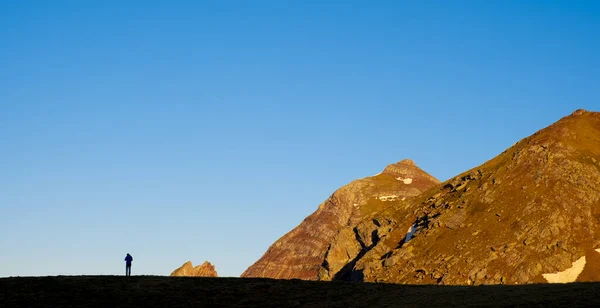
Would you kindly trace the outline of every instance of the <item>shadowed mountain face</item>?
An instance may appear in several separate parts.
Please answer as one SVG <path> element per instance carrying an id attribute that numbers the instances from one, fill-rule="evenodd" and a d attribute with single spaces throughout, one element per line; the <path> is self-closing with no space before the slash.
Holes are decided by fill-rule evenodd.
<path id="1" fill-rule="evenodd" d="M 378 240 L 356 260 L 340 279 L 416 284 L 520 284 L 538 282 L 600 281 L 600 113 L 578 110 L 573 114 L 519 142 L 492 160 L 433 188 L 415 198 L 404 201 L 396 200 L 389 206 L 357 223 L 357 234 L 367 234 L 376 228 Z"/>
<path id="2" fill-rule="evenodd" d="M 371 244 L 377 241 L 375 230 L 364 228 L 359 231 L 356 227 L 357 223 L 361 223 L 365 218 L 391 205 L 415 197 L 440 182 L 419 168 L 411 160 L 404 160 L 388 166 L 378 175 L 357 180 L 339 189 L 312 214 L 305 219 L 301 224 L 275 242 L 261 258 L 243 273 L 241 277 L 254 277 L 317 280 L 330 280 L 341 272 L 347 271 L 356 258 L 363 255 Z"/>
<path id="3" fill-rule="evenodd" d="M 206 261 L 202 264 L 195 267 L 193 267 L 191 261 L 185 263 L 180 267 L 172 272 L 170 276 L 182 276 L 205 277 L 218 277 L 217 273 L 214 266 L 210 262 Z"/>

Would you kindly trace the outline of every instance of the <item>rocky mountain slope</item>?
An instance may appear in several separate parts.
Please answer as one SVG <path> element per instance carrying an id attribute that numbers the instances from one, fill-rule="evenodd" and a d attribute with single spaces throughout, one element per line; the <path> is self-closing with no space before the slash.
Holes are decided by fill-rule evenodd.
<path id="1" fill-rule="evenodd" d="M 600 281 L 600 113 L 578 110 L 571 115 L 519 142 L 492 160 L 445 182 L 412 199 L 390 201 L 391 205 L 357 223 L 356 233 L 366 240 L 371 233 L 374 241 L 366 243 L 362 255 L 354 261 L 340 279 L 362 281 L 374 281 L 415 284 L 520 284 L 538 282 Z M 337 250 L 345 248 L 342 242 Z"/>
<path id="2" fill-rule="evenodd" d="M 360 232 L 355 226 L 366 217 L 404 200 L 408 200 L 439 183 L 439 181 L 419 168 L 411 160 L 404 160 L 388 166 L 380 174 L 351 182 L 335 192 L 298 226 L 275 242 L 260 259 L 243 273 L 241 277 L 255 277 L 316 280 L 330 280 L 351 268 L 350 264 L 363 254 L 367 246 L 372 245 L 373 239 L 370 229 L 364 228 Z"/>
<path id="3" fill-rule="evenodd" d="M 202 264 L 195 267 L 192 265 L 191 261 L 185 263 L 180 267 L 172 272 L 170 276 L 183 276 L 206 277 L 218 277 L 217 273 L 214 266 L 210 262 L 206 261 Z"/>

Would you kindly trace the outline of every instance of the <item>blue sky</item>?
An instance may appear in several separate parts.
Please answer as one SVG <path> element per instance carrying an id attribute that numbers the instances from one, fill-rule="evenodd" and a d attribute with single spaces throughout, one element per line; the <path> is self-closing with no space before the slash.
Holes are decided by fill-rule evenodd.
<path id="1" fill-rule="evenodd" d="M 408 157 L 441 181 L 483 163 L 518 141 L 579 108 L 600 111 L 600 4 L 593 1 L 440 1 L 34 1 L 2 1 L 0 9 L 0 275 L 122 274 L 127 251 L 135 257 L 133 273 L 166 275 L 186 261 L 212 261 L 221 276 L 237 276 L 261 256 L 271 243 L 298 224 L 336 189 L 352 180 L 380 172 L 386 165 Z"/>

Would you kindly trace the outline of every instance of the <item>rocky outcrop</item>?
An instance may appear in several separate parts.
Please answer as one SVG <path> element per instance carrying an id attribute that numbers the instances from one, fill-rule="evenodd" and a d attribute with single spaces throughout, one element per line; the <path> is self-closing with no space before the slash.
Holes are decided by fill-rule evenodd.
<path id="1" fill-rule="evenodd" d="M 338 279 L 415 284 L 447 284 L 451 285 L 510 284 L 586 281 L 600 281 L 600 175 L 600 113 L 579 110 L 571 115 L 519 142 L 495 158 L 480 166 L 455 177 L 406 202 L 383 209 L 357 223 L 354 232 L 367 248 Z M 334 251 L 343 251 L 345 245 L 342 240 Z M 370 233 L 378 241 L 365 241 Z M 350 244 L 351 251 L 357 249 Z"/>
<path id="2" fill-rule="evenodd" d="M 218 277 L 217 273 L 214 266 L 210 262 L 206 261 L 202 264 L 195 267 L 192 265 L 191 261 L 185 263 L 180 267 L 172 272 L 170 276 L 182 276 L 205 277 Z"/>
<path id="3" fill-rule="evenodd" d="M 275 242 L 260 259 L 243 273 L 241 277 L 260 277 L 289 279 L 294 278 L 310 280 L 330 280 L 351 268 L 357 258 L 365 254 L 385 232 L 387 221 L 373 221 L 374 228 L 356 228 L 358 224 L 371 215 L 386 208 L 400 205 L 440 182 L 419 168 L 411 160 L 404 160 L 386 167 L 380 174 L 351 182 L 335 192 L 298 226 Z"/>

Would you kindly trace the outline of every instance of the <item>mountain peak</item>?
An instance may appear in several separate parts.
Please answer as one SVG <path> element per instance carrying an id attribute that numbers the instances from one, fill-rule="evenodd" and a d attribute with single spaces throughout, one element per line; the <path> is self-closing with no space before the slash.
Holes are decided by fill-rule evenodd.
<path id="1" fill-rule="evenodd" d="M 416 166 L 416 165 L 413 160 L 409 159 L 404 159 L 400 161 L 396 164 L 402 164 L 407 165 Z"/>
<path id="2" fill-rule="evenodd" d="M 428 190 L 417 197 L 408 200 L 400 206 L 386 208 L 368 219 L 379 222 L 393 222 L 377 230 L 380 241 L 376 243 L 353 264 L 349 274 L 340 278 L 350 280 L 411 284 L 443 284 L 447 285 L 480 284 L 512 284 L 598 281 L 600 274 L 596 261 L 600 250 L 600 229 L 598 225 L 598 208 L 600 181 L 600 113 L 581 109 L 524 139 L 489 161 Z M 356 234 L 368 234 L 373 228 L 366 218 L 357 228 Z"/>
<path id="3" fill-rule="evenodd" d="M 490 161 L 441 183 L 407 159 L 388 165 L 381 174 L 354 181 L 338 190 L 298 226 L 274 243 L 261 258 L 244 272 L 241 276 L 287 279 L 294 278 L 312 280 L 346 280 L 419 284 L 515 284 L 598 280 L 600 273 L 596 260 L 600 251 L 600 231 L 598 227 L 600 179 L 600 113 L 581 109 L 517 143 Z"/>
<path id="4" fill-rule="evenodd" d="M 404 159 L 396 163 L 386 166 L 382 173 L 385 174 L 390 174 L 396 177 L 411 178 L 423 177 L 430 181 L 435 183 L 439 183 L 439 180 L 438 180 L 424 171 L 415 164 L 413 160 L 408 159 Z"/>
<path id="5" fill-rule="evenodd" d="M 320 204 L 316 211 L 303 220 L 302 223 L 276 241 L 259 260 L 252 265 L 243 273 L 241 277 L 254 277 L 284 279 L 329 280 L 346 272 L 348 262 L 359 256 L 362 245 L 370 245 L 373 235 L 378 233 L 373 229 L 363 234 L 355 234 L 353 230 L 364 218 L 385 208 L 392 207 L 416 196 L 441 182 L 417 167 L 412 160 L 406 159 L 387 166 L 382 173 L 353 181 L 337 190 L 326 200 Z"/>

